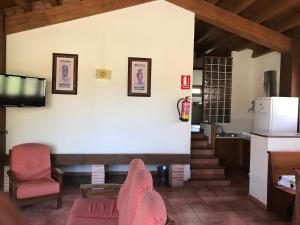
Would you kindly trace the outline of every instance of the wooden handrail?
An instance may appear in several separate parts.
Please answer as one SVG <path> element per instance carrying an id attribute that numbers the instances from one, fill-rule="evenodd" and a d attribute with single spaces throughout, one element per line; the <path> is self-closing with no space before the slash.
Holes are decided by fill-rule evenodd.
<path id="1" fill-rule="evenodd" d="M 216 127 L 215 123 L 212 123 L 211 126 L 211 147 L 214 151 L 215 150 L 216 136 Z"/>

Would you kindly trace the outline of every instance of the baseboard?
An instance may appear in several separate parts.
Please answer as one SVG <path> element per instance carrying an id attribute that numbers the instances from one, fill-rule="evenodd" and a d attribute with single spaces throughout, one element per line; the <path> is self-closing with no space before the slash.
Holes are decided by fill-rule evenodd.
<path id="1" fill-rule="evenodd" d="M 248 193 L 248 198 L 261 208 L 265 209 L 266 211 L 267 209 L 267 205 L 266 205 L 262 202 L 256 198 L 249 194 Z"/>

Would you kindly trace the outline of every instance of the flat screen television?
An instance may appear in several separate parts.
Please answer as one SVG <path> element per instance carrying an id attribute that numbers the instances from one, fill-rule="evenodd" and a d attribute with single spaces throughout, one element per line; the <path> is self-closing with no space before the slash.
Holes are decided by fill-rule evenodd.
<path id="1" fill-rule="evenodd" d="M 14 75 L 4 74 L 0 74 L 0 106 L 13 107 L 40 107 L 45 106 L 46 84 L 46 78 L 40 78 L 25 76 Z"/>

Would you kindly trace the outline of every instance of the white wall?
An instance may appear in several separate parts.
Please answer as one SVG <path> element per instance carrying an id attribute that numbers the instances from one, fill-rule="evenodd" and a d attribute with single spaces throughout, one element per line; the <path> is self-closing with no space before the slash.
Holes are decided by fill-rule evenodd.
<path id="1" fill-rule="evenodd" d="M 193 64 L 194 14 L 164 1 L 156 1 L 150 3 L 72 21 L 19 33 L 7 36 L 7 72 L 12 74 L 33 75 L 47 78 L 47 100 L 46 107 L 40 108 L 7 108 L 7 128 L 10 132 L 7 136 L 7 150 L 14 145 L 26 142 L 39 142 L 51 145 L 55 153 L 174 153 L 190 154 L 190 123 L 183 123 L 178 120 L 176 105 L 177 99 L 191 94 L 190 91 L 180 90 L 180 74 L 193 74 Z M 51 95 L 51 78 L 52 56 L 54 52 L 79 54 L 78 95 Z M 127 97 L 127 69 L 128 57 L 147 57 L 152 58 L 152 92 L 151 98 Z M 95 69 L 104 67 L 112 70 L 112 80 L 96 80 L 95 75 Z"/>
<path id="2" fill-rule="evenodd" d="M 277 70 L 278 89 L 279 89 L 280 67 L 280 61 L 281 55 L 277 52 L 273 52 L 256 58 L 252 58 L 252 50 L 244 50 L 239 52 L 232 52 L 233 61 L 232 88 L 231 123 L 226 124 L 222 124 L 226 132 L 247 132 L 251 131 L 253 122 L 253 112 L 248 112 L 248 110 L 251 106 L 251 101 L 255 100 L 258 97 L 263 97 L 263 86 L 264 72 L 270 70 Z"/>
<path id="3" fill-rule="evenodd" d="M 264 76 L 264 72 L 267 71 L 273 70 L 277 71 L 277 93 L 279 94 L 280 74 L 281 54 L 277 52 L 272 52 L 270 53 L 253 59 L 254 65 L 254 75 L 258 82 L 258 86 L 256 89 L 256 96 L 263 96 L 264 93 L 263 88 Z"/>

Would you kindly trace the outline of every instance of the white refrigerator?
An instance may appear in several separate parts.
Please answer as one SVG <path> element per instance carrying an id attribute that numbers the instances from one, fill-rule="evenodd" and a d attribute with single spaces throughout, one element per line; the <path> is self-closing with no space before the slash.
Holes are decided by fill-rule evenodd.
<path id="1" fill-rule="evenodd" d="M 297 132 L 298 114 L 298 105 L 299 99 L 295 97 L 263 97 L 255 99 L 254 114 L 254 123 L 253 130 L 256 132 Z"/>

